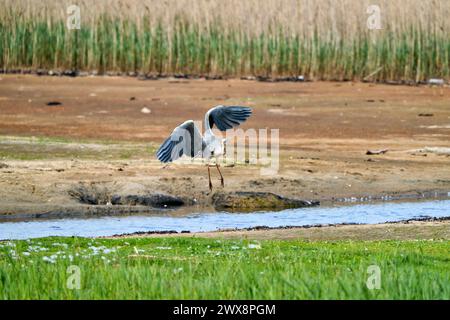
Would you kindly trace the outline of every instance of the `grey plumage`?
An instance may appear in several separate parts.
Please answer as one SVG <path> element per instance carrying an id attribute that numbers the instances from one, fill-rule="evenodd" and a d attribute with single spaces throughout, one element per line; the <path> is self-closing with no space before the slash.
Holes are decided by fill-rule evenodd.
<path id="1" fill-rule="evenodd" d="M 238 106 L 219 106 L 210 110 L 208 119 L 211 130 L 215 124 L 220 131 L 225 131 L 239 125 L 246 120 L 252 113 L 251 108 Z"/>
<path id="2" fill-rule="evenodd" d="M 202 152 L 206 146 L 201 134 L 193 121 L 190 120 L 185 122 L 173 130 L 172 134 L 165 140 L 156 153 L 158 159 L 164 163 L 171 162 L 179 158 L 184 155 L 194 158 Z"/>
<path id="3" fill-rule="evenodd" d="M 195 125 L 194 121 L 188 120 L 173 130 L 172 134 L 165 140 L 156 153 L 157 159 L 164 163 L 175 161 L 183 155 L 193 158 L 200 155 L 205 156 L 204 152 L 206 148 L 211 147 L 211 153 L 207 157 L 220 154 L 217 149 L 218 138 L 214 136 L 212 129 L 215 125 L 219 130 L 224 131 L 237 126 L 247 120 L 252 113 L 251 108 L 238 106 L 224 106 L 220 105 L 213 108 L 208 111 L 205 116 L 205 139 L 201 134 L 199 130 Z"/>
<path id="4" fill-rule="evenodd" d="M 204 123 L 205 127 L 205 133 L 203 137 L 193 120 L 188 120 L 173 130 L 170 136 L 165 140 L 156 153 L 157 158 L 164 163 L 172 162 L 185 155 L 191 158 L 200 156 L 208 160 L 207 163 L 209 186 L 210 192 L 213 187 L 211 180 L 210 167 L 210 158 L 216 158 L 215 166 L 219 174 L 222 187 L 224 186 L 224 179 L 219 167 L 218 157 L 224 154 L 224 146 L 225 140 L 215 135 L 212 129 L 215 125 L 221 131 L 225 131 L 239 125 L 248 119 L 252 112 L 251 108 L 236 106 L 227 106 L 219 105 L 209 110 L 205 115 Z"/>

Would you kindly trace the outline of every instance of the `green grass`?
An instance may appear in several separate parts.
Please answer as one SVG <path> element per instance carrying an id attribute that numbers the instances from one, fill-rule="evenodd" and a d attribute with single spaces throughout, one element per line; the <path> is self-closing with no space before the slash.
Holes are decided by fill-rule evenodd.
<path id="1" fill-rule="evenodd" d="M 47 238 L 24 241 L 0 242 L 0 298 L 5 299 L 259 299 L 450 299 L 450 241 L 326 242 L 278 241 L 262 241 L 180 238 L 132 239 L 107 240 L 76 238 Z M 381 273 L 381 290 L 369 290 L 366 285 L 368 276 L 367 268 L 372 265 L 380 266 Z M 66 285 L 69 275 L 66 270 L 71 264 L 80 267 L 80 290 L 69 290 Z"/>
<path id="2" fill-rule="evenodd" d="M 126 142 L 106 140 L 98 140 L 72 139 L 60 137 L 20 137 L 0 136 L 0 160 L 21 160 L 25 161 L 51 159 L 73 159 L 96 160 L 129 160 L 147 158 L 155 154 L 157 146 L 152 143 L 145 144 L 134 142 Z"/>

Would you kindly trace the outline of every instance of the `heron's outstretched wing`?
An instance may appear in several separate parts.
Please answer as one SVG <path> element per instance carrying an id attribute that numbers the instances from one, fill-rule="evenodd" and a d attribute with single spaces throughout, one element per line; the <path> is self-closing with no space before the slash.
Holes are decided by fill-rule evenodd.
<path id="1" fill-rule="evenodd" d="M 200 132 L 193 121 L 189 120 L 174 129 L 170 136 L 165 140 L 156 153 L 158 160 L 165 163 L 174 161 L 184 155 L 192 158 L 197 156 L 204 148 L 204 142 Z"/>
<path id="2" fill-rule="evenodd" d="M 234 106 L 218 106 L 209 110 L 206 115 L 211 129 L 213 128 L 213 125 L 216 125 L 219 130 L 224 131 L 230 129 L 239 125 L 248 119 L 252 113 L 252 109 L 248 107 Z"/>

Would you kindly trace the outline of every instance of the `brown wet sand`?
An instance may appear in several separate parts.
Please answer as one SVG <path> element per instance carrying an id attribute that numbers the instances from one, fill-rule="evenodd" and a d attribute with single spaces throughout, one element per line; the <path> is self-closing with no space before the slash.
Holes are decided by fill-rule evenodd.
<path id="1" fill-rule="evenodd" d="M 206 168 L 200 164 L 176 164 L 165 167 L 153 158 L 155 149 L 177 125 L 188 119 L 201 120 L 208 109 L 218 104 L 251 106 L 255 113 L 242 128 L 267 128 L 280 129 L 280 168 L 276 176 L 260 176 L 260 166 L 244 164 L 223 168 L 226 186 L 223 190 L 213 170 L 215 191 L 269 191 L 286 196 L 312 200 L 331 200 L 337 198 L 409 194 L 414 195 L 426 191 L 449 192 L 450 185 L 450 89 L 446 87 L 373 85 L 364 83 L 336 82 L 293 83 L 289 82 L 271 83 L 237 80 L 218 81 L 165 79 L 153 81 L 142 81 L 135 78 L 105 77 L 45 77 L 18 75 L 0 75 L 0 214 L 64 212 L 66 206 L 82 211 L 91 210 L 93 206 L 80 205 L 68 192 L 81 183 L 105 189 L 108 193 L 131 194 L 166 193 L 193 199 L 201 206 L 210 205 Z M 388 149 L 387 154 L 366 156 L 368 150 Z M 61 102 L 50 107 L 47 102 Z M 151 112 L 141 113 L 144 106 Z"/>

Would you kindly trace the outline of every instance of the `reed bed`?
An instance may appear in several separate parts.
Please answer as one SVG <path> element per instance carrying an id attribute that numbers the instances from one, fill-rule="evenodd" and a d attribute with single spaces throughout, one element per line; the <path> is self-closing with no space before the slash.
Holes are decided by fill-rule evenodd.
<path id="1" fill-rule="evenodd" d="M 77 0 L 64 1 L 2 0 L 0 4 L 0 66 L 3 71 L 33 69 L 95 71 L 101 74 L 109 72 L 133 72 L 137 74 L 167 75 L 228 76 L 296 77 L 302 75 L 310 79 L 327 80 L 422 81 L 434 77 L 450 79 L 450 0 L 380 0 L 376 1 L 354 0 L 167 0 L 122 0 Z M 81 30 L 70 30 L 66 27 L 67 7 L 75 3 L 81 8 Z M 372 3 L 381 7 L 381 30 L 370 30 L 367 26 L 367 8 Z"/>

